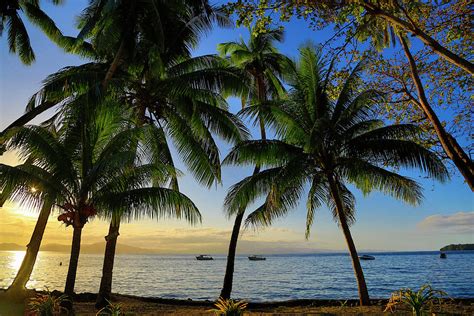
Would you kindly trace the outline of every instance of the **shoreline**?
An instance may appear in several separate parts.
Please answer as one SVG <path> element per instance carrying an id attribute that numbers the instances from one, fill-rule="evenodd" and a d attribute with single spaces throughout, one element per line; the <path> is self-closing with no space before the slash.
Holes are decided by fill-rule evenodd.
<path id="1" fill-rule="evenodd" d="M 333 306 L 345 302 L 351 306 L 355 306 L 359 304 L 359 299 L 353 298 L 340 298 L 326 299 L 322 298 L 306 299 L 275 300 L 269 301 L 254 301 L 237 298 L 232 299 L 236 301 L 242 300 L 247 302 L 249 307 L 256 308 L 260 308 L 282 306 L 288 307 L 301 306 Z M 111 293 L 111 299 L 115 301 L 126 300 L 131 300 L 168 305 L 197 306 L 214 306 L 215 301 L 207 299 L 177 298 L 168 298 L 115 293 Z M 98 293 L 88 292 L 74 293 L 73 298 L 74 302 L 95 302 Z M 443 299 L 452 301 L 458 304 L 470 304 L 474 306 L 474 296 L 472 297 L 447 297 Z M 382 298 L 372 297 L 370 302 L 377 304 L 385 304 L 389 301 L 388 297 Z M 27 291 L 36 294 L 43 294 L 47 293 L 46 291 L 33 289 L 27 289 Z M 60 296 L 64 292 L 57 290 L 52 290 L 50 293 L 54 296 Z M 0 299 L 6 291 L 6 288 L 0 288 Z"/>
<path id="2" fill-rule="evenodd" d="M 389 298 L 376 298 L 371 300 L 371 306 L 359 306 L 358 299 L 298 299 L 282 301 L 248 302 L 247 315 L 280 315 L 285 314 L 298 315 L 313 314 L 317 315 L 376 314 L 382 314 Z M 145 297 L 134 295 L 112 293 L 111 302 L 122 306 L 123 311 L 135 315 L 213 315 L 214 301 L 206 300 L 174 299 L 155 297 Z M 443 299 L 441 307 L 436 307 L 432 312 L 454 315 L 474 315 L 474 297 L 470 298 L 453 298 Z M 94 306 L 97 293 L 76 293 L 73 297 L 76 315 L 95 315 L 97 311 Z M 2 300 L 1 295 L 6 290 L 0 289 L 0 314 L 7 311 L 6 315 L 23 315 L 27 300 L 16 304 Z M 410 310 L 403 306 L 399 306 L 393 314 L 406 315 Z M 59 290 L 50 292 L 55 296 L 63 294 Z M 31 295 L 46 292 L 31 290 Z"/>

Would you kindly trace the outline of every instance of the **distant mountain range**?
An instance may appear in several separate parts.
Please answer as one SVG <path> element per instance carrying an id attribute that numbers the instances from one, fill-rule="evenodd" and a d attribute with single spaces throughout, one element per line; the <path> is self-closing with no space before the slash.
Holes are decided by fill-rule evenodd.
<path id="1" fill-rule="evenodd" d="M 153 249 L 149 249 L 143 248 L 122 244 L 117 244 L 117 253 L 128 254 L 150 254 L 157 253 L 160 251 Z M 81 245 L 81 253 L 104 253 L 105 249 L 105 242 L 101 243 L 85 244 Z M 70 245 L 58 244 L 46 244 L 41 246 L 40 251 L 44 251 L 63 252 L 67 253 L 70 252 Z M 0 251 L 24 251 L 27 247 L 14 243 L 0 243 Z"/>
<path id="2" fill-rule="evenodd" d="M 451 244 L 441 248 L 440 251 L 445 251 L 462 250 L 474 250 L 474 244 Z"/>

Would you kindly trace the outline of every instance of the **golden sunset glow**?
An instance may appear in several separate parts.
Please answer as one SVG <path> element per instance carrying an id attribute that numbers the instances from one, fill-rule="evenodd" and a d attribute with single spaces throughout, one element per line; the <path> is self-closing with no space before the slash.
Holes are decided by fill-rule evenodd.
<path id="1" fill-rule="evenodd" d="M 11 251 L 10 253 L 12 254 L 11 259 L 11 260 L 9 263 L 9 267 L 14 270 L 16 271 L 19 269 L 25 254 L 25 251 Z"/>
<path id="2" fill-rule="evenodd" d="M 474 73 L 472 1 L 370 0 L 359 1 L 155 0 L 0 0 L 0 257 L 0 316 L 43 315 L 289 315 L 461 314 L 474 316 L 474 204 L 473 115 Z"/>

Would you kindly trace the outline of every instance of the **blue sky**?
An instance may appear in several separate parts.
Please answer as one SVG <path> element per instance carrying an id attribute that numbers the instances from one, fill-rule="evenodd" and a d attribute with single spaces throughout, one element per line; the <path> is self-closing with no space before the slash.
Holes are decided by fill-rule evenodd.
<path id="1" fill-rule="evenodd" d="M 364 197 L 357 192 L 357 222 L 352 229 L 357 248 L 368 250 L 422 250 L 437 249 L 445 244 L 474 242 L 474 201 L 472 193 L 459 175 L 453 175 L 451 182 L 443 184 L 421 178 L 418 174 L 408 172 L 404 173 L 419 180 L 425 188 L 425 200 L 420 207 L 412 207 L 377 193 Z M 203 214 L 203 224 L 190 229 L 187 224 L 174 221 L 162 221 L 158 223 L 149 221 L 127 224 L 122 230 L 121 239 L 124 243 L 179 252 L 224 252 L 232 224 L 223 214 L 222 205 L 227 188 L 252 171 L 246 169 L 225 167 L 223 171 L 223 184 L 209 190 L 201 187 L 190 177 L 186 176 L 181 179 L 181 189 L 194 200 Z M 36 55 L 36 62 L 30 66 L 23 66 L 16 56 L 8 53 L 5 34 L 0 41 L 0 129 L 4 128 L 23 113 L 27 99 L 41 87 L 41 81 L 48 75 L 65 66 L 80 64 L 85 61 L 75 56 L 67 54 L 53 44 L 37 29 L 26 23 Z M 344 241 L 329 211 L 323 207 L 317 214 L 310 241 L 304 240 L 305 206 L 304 202 L 288 216 L 278 221 L 273 228 L 256 232 L 249 230 L 245 232 L 240 250 L 244 252 L 268 252 L 279 252 L 327 250 L 345 250 Z M 295 20 L 285 25 L 285 41 L 277 47 L 284 53 L 296 58 L 298 47 L 309 40 L 320 44 L 333 34 L 327 32 L 310 30 L 304 21 Z M 28 227 L 34 224 L 34 213 L 29 214 L 12 203 L 0 211 L 0 242 L 11 242 L 6 232 L 14 229 L 13 225 L 25 225 L 25 234 L 21 234 L 20 240 L 26 240 L 30 231 Z M 44 8 L 67 35 L 75 35 L 74 18 L 86 5 L 86 0 L 68 0 L 63 6 L 55 7 L 46 2 Z M 247 29 L 216 29 L 201 41 L 194 55 L 215 53 L 217 43 L 248 37 Z M 70 232 L 53 219 L 48 227 L 48 240 L 57 243 L 69 243 Z M 106 232 L 106 224 L 95 221 L 89 230 L 85 229 L 85 243 L 99 241 Z M 0 162 L 15 163 L 15 157 L 10 153 L 0 158 Z M 232 98 L 229 102 L 231 111 L 236 112 L 241 102 Z M 229 148 L 224 145 L 221 150 L 223 156 Z M 164 241 L 173 247 L 163 247 Z M 48 113 L 37 120 L 47 117 Z"/>

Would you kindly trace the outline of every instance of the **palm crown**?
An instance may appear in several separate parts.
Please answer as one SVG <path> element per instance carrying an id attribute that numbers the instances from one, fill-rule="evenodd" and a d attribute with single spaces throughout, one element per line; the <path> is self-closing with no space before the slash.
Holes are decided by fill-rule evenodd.
<path id="1" fill-rule="evenodd" d="M 253 105 L 256 100 L 262 101 L 270 99 L 283 93 L 283 85 L 280 80 L 285 68 L 290 62 L 287 57 L 278 52 L 274 44 L 283 40 L 283 32 L 280 30 L 270 30 L 265 33 L 256 35 L 250 30 L 250 38 L 248 44 L 242 39 L 237 42 L 228 42 L 219 44 L 217 48 L 221 56 L 227 56 L 231 63 L 236 67 L 242 70 L 242 75 L 247 77 L 251 88 L 246 96 L 245 94 L 242 99 L 242 108 L 249 102 Z"/>
<path id="2" fill-rule="evenodd" d="M 422 197 L 421 188 L 415 181 L 388 170 L 384 166 L 399 168 L 419 168 L 430 176 L 442 181 L 449 178 L 444 165 L 430 152 L 414 142 L 419 130 L 413 125 L 397 125 L 385 126 L 381 120 L 375 119 L 370 109 L 372 104 L 381 101 L 381 94 L 373 90 L 359 91 L 359 77 L 363 67 L 362 62 L 354 69 L 344 84 L 336 100 L 329 98 L 330 80 L 330 69 L 325 68 L 319 52 L 311 47 L 303 47 L 300 61 L 288 75 L 288 82 L 291 87 L 288 99 L 269 107 L 266 116 L 267 121 L 273 126 L 282 140 L 254 141 L 244 142 L 235 147 L 226 158 L 226 163 L 241 164 L 261 164 L 269 168 L 258 175 L 246 179 L 234 186 L 227 197 L 226 204 L 230 213 L 235 212 L 239 206 L 253 202 L 258 196 L 267 195 L 264 207 L 251 214 L 248 219 L 249 223 L 260 223 L 269 224 L 275 215 L 282 215 L 281 211 L 295 205 L 307 183 L 310 187 L 308 198 L 308 229 L 312 221 L 314 210 L 323 203 L 327 204 L 335 211 L 330 192 L 329 177 L 334 180 L 344 200 L 344 216 L 350 221 L 354 219 L 354 198 L 347 187 L 350 182 L 365 193 L 376 189 L 412 204 L 418 203 Z"/>
<path id="3" fill-rule="evenodd" d="M 139 139 L 148 132 L 146 127 L 130 129 L 121 119 L 114 117 L 109 106 L 106 113 L 94 112 L 91 116 L 97 115 L 92 126 L 81 121 L 69 125 L 65 124 L 59 132 L 52 131 L 36 126 L 21 127 L 10 130 L 5 136 L 7 149 L 19 149 L 25 162 L 15 167 L 0 165 L 2 191 L 20 202 L 32 204 L 48 198 L 53 199 L 58 210 L 62 210 L 63 214 L 58 219 L 69 225 L 83 226 L 90 216 L 112 217 L 117 212 L 128 218 L 143 217 L 161 217 L 165 216 L 182 217 L 191 222 L 200 221 L 200 215 L 196 207 L 187 197 L 176 191 L 158 186 L 150 186 L 151 178 L 168 179 L 176 173 L 173 167 L 165 164 L 147 163 L 145 155 L 137 157 L 136 148 Z M 141 142 L 141 152 L 145 153 L 151 151 L 146 147 L 154 145 Z M 85 143 L 84 133 L 88 135 Z"/>

